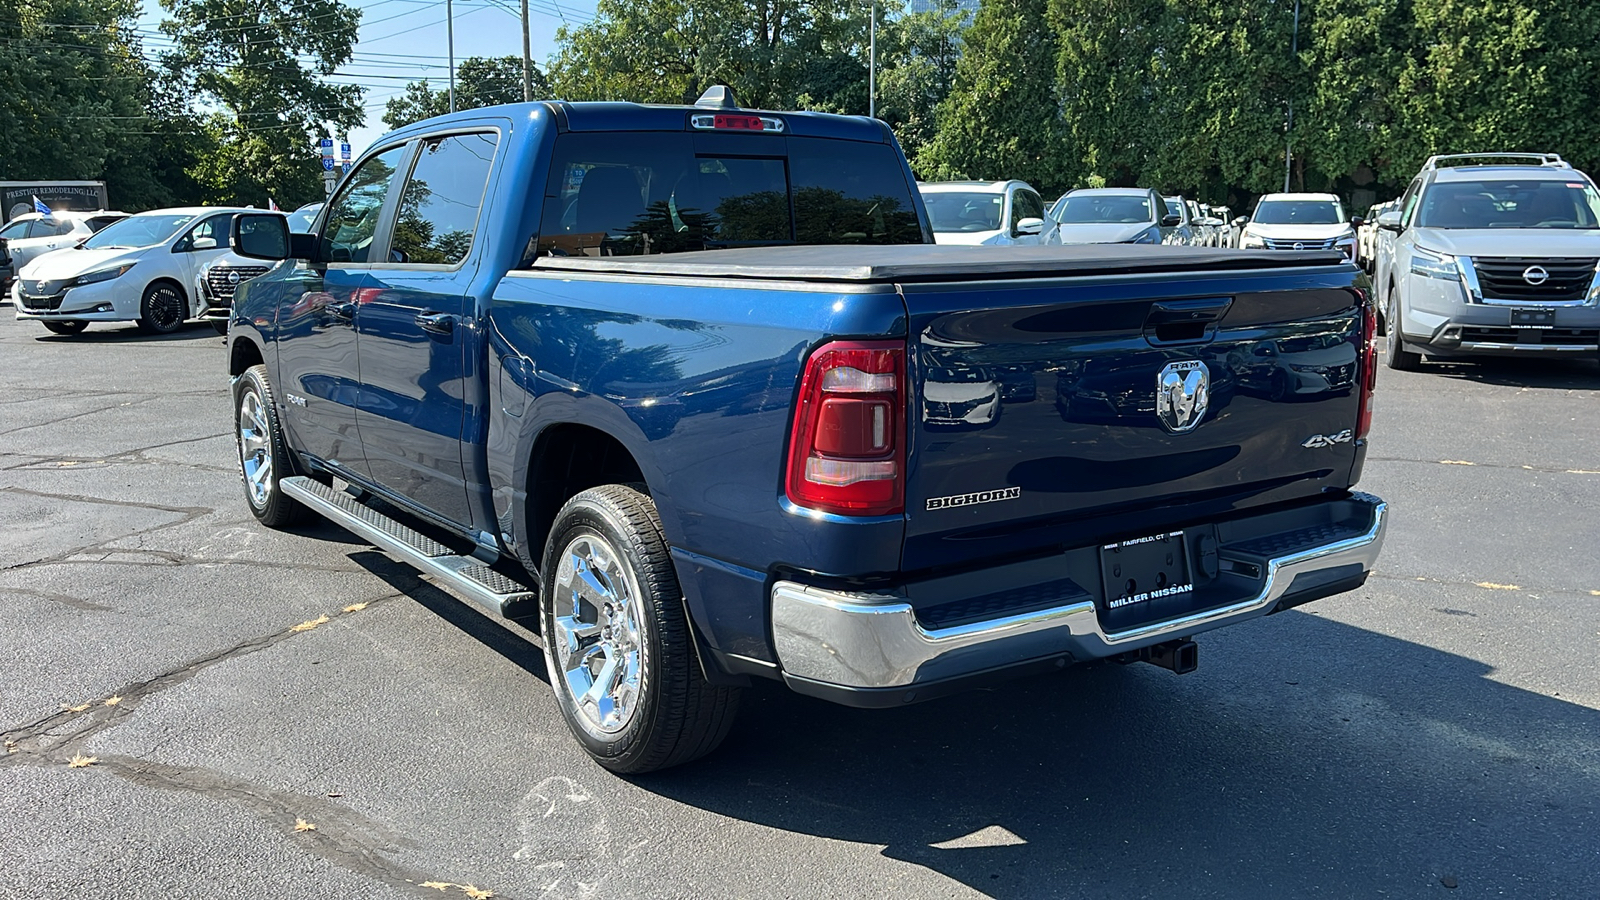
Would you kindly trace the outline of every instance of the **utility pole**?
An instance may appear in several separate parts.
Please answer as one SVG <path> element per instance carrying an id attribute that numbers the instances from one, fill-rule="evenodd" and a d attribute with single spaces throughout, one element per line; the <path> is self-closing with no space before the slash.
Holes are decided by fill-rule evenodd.
<path id="1" fill-rule="evenodd" d="M 1286 128 L 1286 152 L 1284 192 L 1289 192 L 1291 183 L 1292 151 L 1292 138 L 1293 110 L 1291 97 L 1288 102 L 1288 114 Z M 1297 56 L 1297 41 L 1300 6 L 1299 0 L 1295 1 L 1292 37 L 1292 62 Z"/>
<path id="2" fill-rule="evenodd" d="M 523 50 L 522 71 L 523 101 L 527 102 L 532 100 L 531 81 L 531 47 L 528 0 L 522 0 L 521 5 Z"/>
<path id="3" fill-rule="evenodd" d="M 876 65 L 875 48 L 876 4 L 876 0 L 872 0 L 869 27 L 869 117 L 875 118 L 875 69 Z"/>
<path id="4" fill-rule="evenodd" d="M 447 16 L 446 20 L 447 30 L 447 47 L 449 70 L 448 94 L 449 98 L 449 112 L 454 113 L 456 109 L 455 86 L 455 70 L 453 50 L 453 25 L 452 0 L 446 0 Z"/>

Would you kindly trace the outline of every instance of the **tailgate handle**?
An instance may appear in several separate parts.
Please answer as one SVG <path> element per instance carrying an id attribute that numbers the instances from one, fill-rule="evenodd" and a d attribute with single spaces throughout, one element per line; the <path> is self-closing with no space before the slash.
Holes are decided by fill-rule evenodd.
<path id="1" fill-rule="evenodd" d="M 1210 341 L 1214 335 L 1216 323 L 1224 317 L 1232 302 L 1232 298 L 1201 298 L 1197 299 L 1158 301 L 1152 304 L 1144 325 L 1144 334 L 1151 343 L 1161 345 Z"/>

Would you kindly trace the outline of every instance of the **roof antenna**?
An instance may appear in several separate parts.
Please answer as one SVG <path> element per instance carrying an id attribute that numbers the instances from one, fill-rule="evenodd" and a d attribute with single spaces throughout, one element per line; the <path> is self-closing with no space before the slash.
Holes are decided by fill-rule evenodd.
<path id="1" fill-rule="evenodd" d="M 738 109 L 739 105 L 731 88 L 727 85 L 717 84 L 710 87 L 698 98 L 694 105 L 700 107 L 731 109 Z"/>

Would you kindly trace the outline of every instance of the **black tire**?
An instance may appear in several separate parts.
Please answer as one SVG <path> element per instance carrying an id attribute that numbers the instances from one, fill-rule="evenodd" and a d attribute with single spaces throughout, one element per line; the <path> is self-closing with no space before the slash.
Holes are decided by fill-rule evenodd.
<path id="1" fill-rule="evenodd" d="M 42 321 L 43 326 L 50 332 L 57 335 L 70 336 L 80 334 L 86 330 L 88 323 L 80 320 L 66 320 L 62 321 Z"/>
<path id="2" fill-rule="evenodd" d="M 736 716 L 740 690 L 707 685 L 696 658 L 680 589 L 654 502 L 635 486 L 612 484 L 589 489 L 570 499 L 557 515 L 543 555 L 541 617 L 549 675 L 563 718 L 578 741 L 596 762 L 614 772 L 634 775 L 685 764 L 714 750 L 726 736 Z M 593 667 L 597 654 L 607 646 L 632 648 L 637 667 L 630 709 L 608 724 L 595 716 L 604 710 L 597 704 L 593 714 L 580 708 L 578 687 L 598 684 Z M 618 600 L 616 612 L 601 616 L 592 593 L 581 601 L 602 625 L 579 621 L 579 583 L 605 586 L 605 597 Z M 611 644 L 612 633 L 622 636 L 632 627 L 633 637 Z M 592 578 L 585 580 L 574 574 L 581 563 Z M 580 639 L 573 625 L 596 632 Z M 632 663 L 626 652 L 606 656 Z M 565 667 L 574 658 L 588 660 Z M 558 618 L 568 624 L 558 630 Z"/>
<path id="3" fill-rule="evenodd" d="M 283 493 L 280 484 L 281 478 L 294 474 L 292 455 L 284 439 L 276 410 L 275 399 L 263 364 L 248 369 L 237 381 L 234 388 L 235 432 L 241 476 L 247 503 L 253 514 L 262 524 L 275 529 L 285 528 L 304 520 L 309 512 L 305 507 Z"/>
<path id="4" fill-rule="evenodd" d="M 1422 358 L 1420 353 L 1409 351 L 1404 348 L 1399 316 L 1398 303 L 1392 286 L 1388 293 L 1385 320 L 1392 324 L 1387 330 L 1385 349 L 1385 363 L 1388 368 L 1403 371 L 1417 371 L 1421 369 Z"/>
<path id="5" fill-rule="evenodd" d="M 181 328 L 188 317 L 187 300 L 181 289 L 169 282 L 157 282 L 147 287 L 141 301 L 140 314 L 137 325 L 142 332 L 158 334 L 170 334 Z"/>

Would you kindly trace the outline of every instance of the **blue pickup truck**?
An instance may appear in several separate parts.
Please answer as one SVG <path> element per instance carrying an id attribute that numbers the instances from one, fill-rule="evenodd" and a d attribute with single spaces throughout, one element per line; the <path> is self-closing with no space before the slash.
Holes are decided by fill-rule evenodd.
<path id="1" fill-rule="evenodd" d="M 269 528 L 318 513 L 540 636 L 559 708 L 575 737 L 600 764 L 620 772 L 650 771 L 696 759 L 722 741 L 750 678 L 779 679 L 796 691 L 859 707 L 893 707 L 993 680 L 1104 658 L 1193 670 L 1196 634 L 1361 586 L 1385 533 L 1385 504 L 1353 489 L 1363 465 L 1373 386 L 1375 313 L 1337 252 L 1253 254 L 1214 249 L 1122 247 L 937 248 L 901 150 L 883 123 L 858 117 L 742 110 L 714 94 L 691 107 L 551 102 L 485 108 L 424 121 L 384 137 L 356 162 L 308 235 L 290 235 L 281 216 L 239 215 L 231 244 L 273 267 L 239 289 L 227 334 L 241 469 L 249 508 Z"/>

